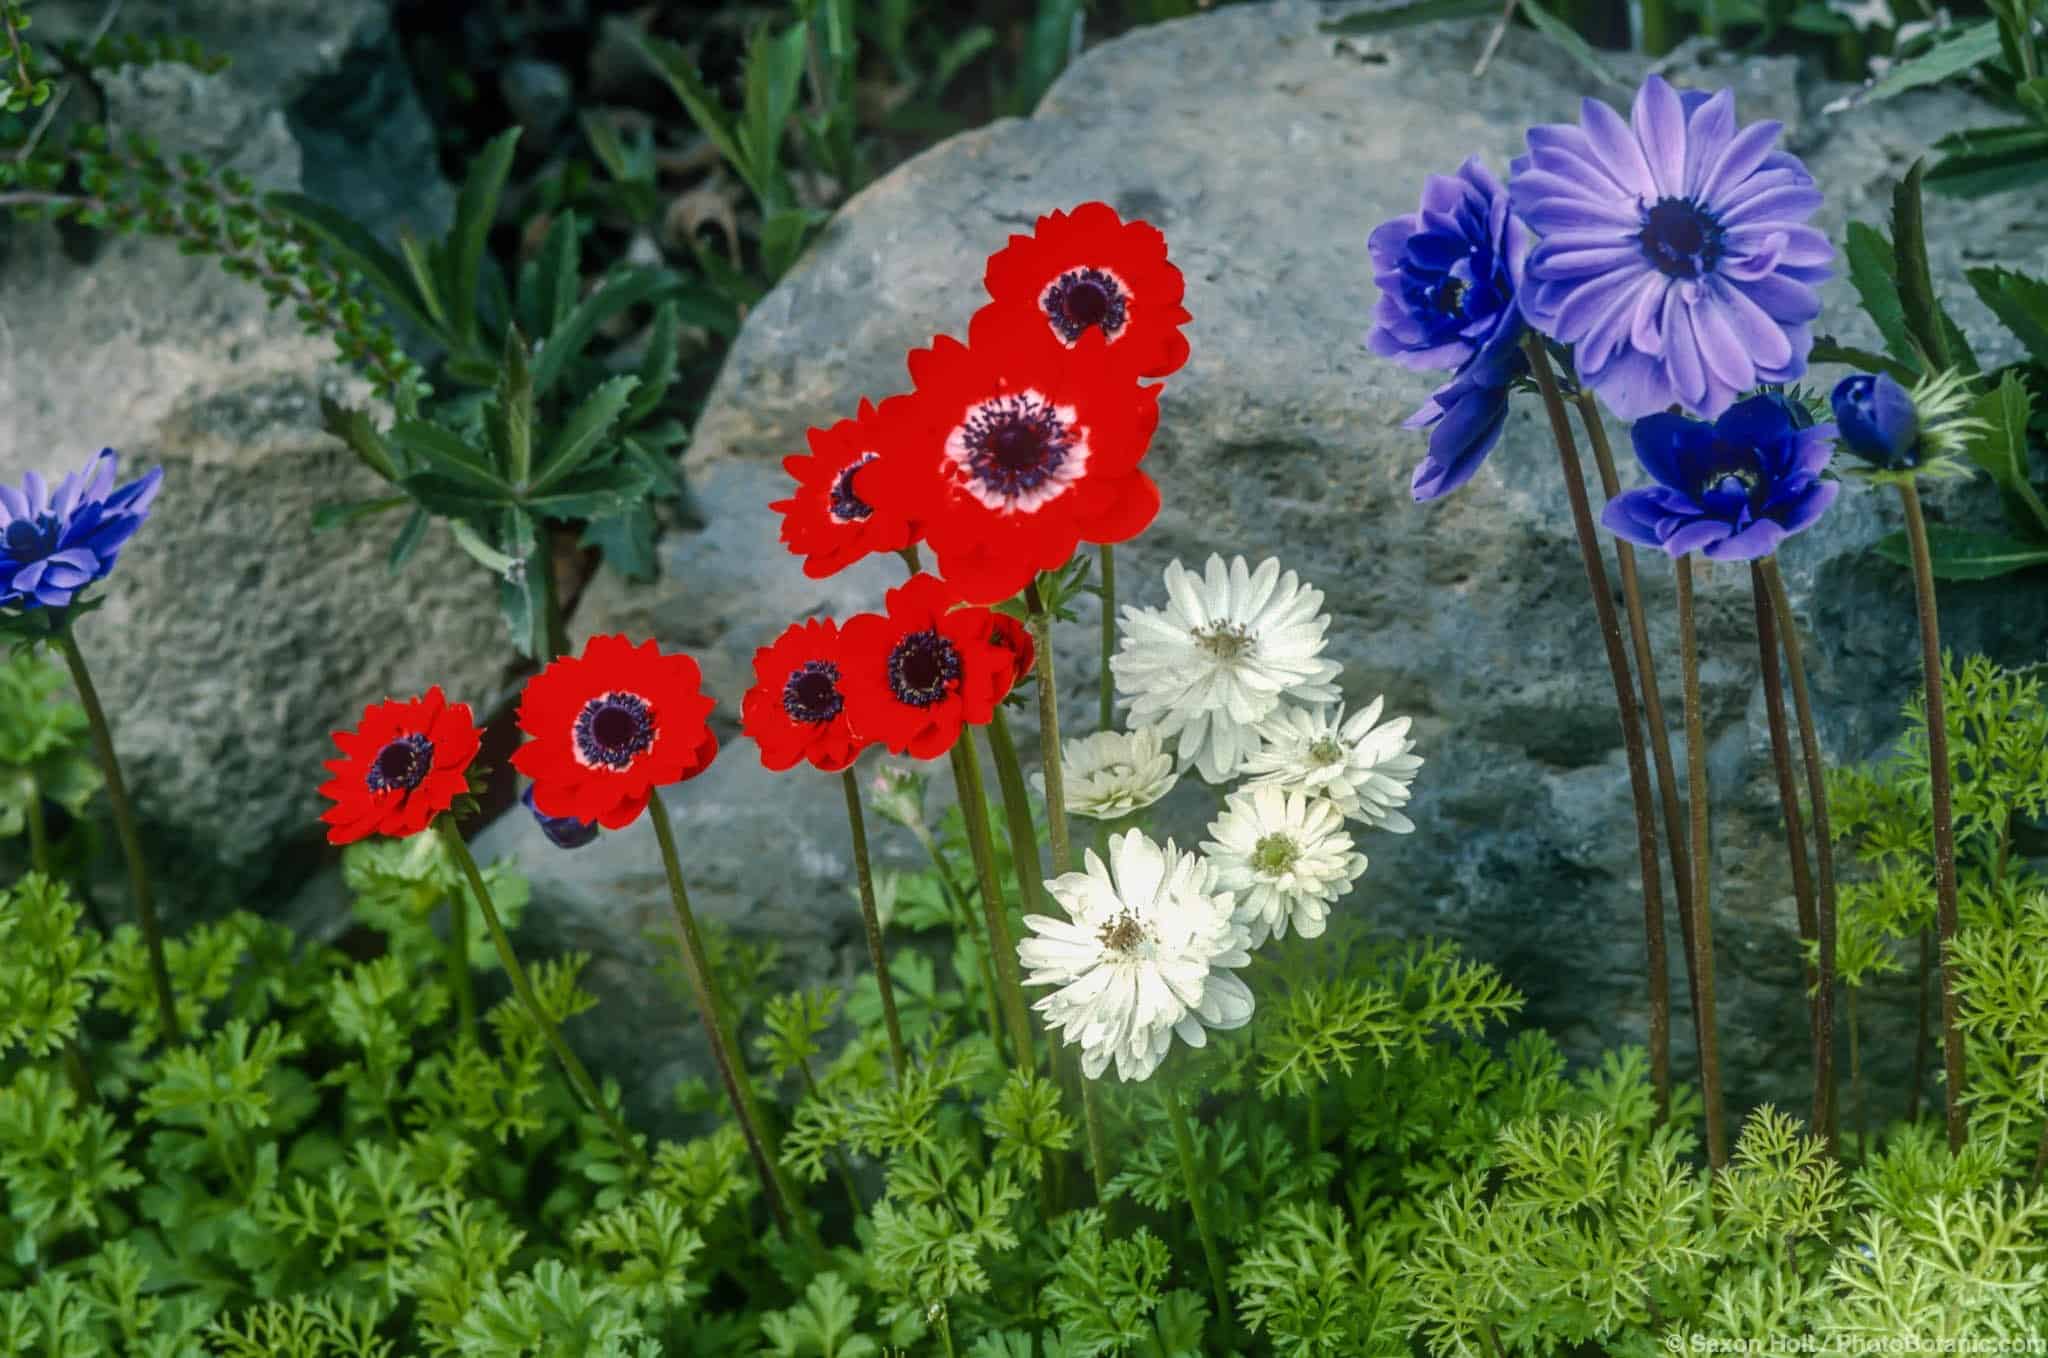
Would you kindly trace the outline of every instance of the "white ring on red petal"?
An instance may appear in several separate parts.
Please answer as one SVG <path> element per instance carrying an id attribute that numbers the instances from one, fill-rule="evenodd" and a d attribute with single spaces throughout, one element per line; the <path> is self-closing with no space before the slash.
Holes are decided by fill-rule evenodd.
<path id="1" fill-rule="evenodd" d="M 952 465 L 961 488 L 985 507 L 1000 514 L 1034 514 L 1085 477 L 1090 454 L 1086 428 L 1079 421 L 1077 407 L 1056 405 L 1034 388 L 981 400 L 968 406 L 948 434 L 944 450 L 947 461 Z M 1059 469 L 1033 490 L 1016 497 L 1007 497 L 989 488 L 971 468 L 972 450 L 967 447 L 964 433 L 975 416 L 1003 401 L 1025 401 L 1049 408 L 1055 420 L 1073 435 Z"/>

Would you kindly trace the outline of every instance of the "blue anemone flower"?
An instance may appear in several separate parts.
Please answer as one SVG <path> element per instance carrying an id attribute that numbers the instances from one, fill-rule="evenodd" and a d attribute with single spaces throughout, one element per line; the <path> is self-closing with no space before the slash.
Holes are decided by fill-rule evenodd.
<path id="1" fill-rule="evenodd" d="M 143 523 L 162 480 L 161 466 L 115 490 L 116 453 L 104 448 L 82 471 L 66 475 L 52 490 L 37 472 L 28 472 L 21 489 L 0 484 L 0 607 L 61 609 L 69 606 L 79 592 L 110 574 L 121 548 Z"/>
<path id="2" fill-rule="evenodd" d="M 551 816 L 540 811 L 534 800 L 534 786 L 530 783 L 521 794 L 522 802 L 533 815 L 539 827 L 551 842 L 563 850 L 584 847 L 598 837 L 599 827 L 596 822 L 580 820 L 576 818 Z"/>
<path id="3" fill-rule="evenodd" d="M 1825 234 L 1807 224 L 1823 198 L 1800 160 L 1775 147 L 1781 124 L 1765 121 L 1737 129 L 1732 92 L 1679 91 L 1651 75 L 1637 94 L 1629 121 L 1598 100 L 1584 100 L 1580 123 L 1531 127 L 1527 154 L 1512 166 L 1509 189 L 1514 207 L 1537 237 L 1520 301 L 1530 326 L 1573 349 L 1576 372 L 1619 417 L 1635 420 L 1675 404 L 1711 419 L 1756 385 L 1795 382 L 1805 371 L 1820 301 L 1816 286 L 1830 276 L 1833 248 Z"/>
<path id="4" fill-rule="evenodd" d="M 1919 464 L 1920 416 L 1911 393 L 1888 374 L 1858 373 L 1840 381 L 1832 391 L 1831 401 L 1842 444 L 1853 454 L 1885 470 L 1907 470 Z"/>
<path id="5" fill-rule="evenodd" d="M 1428 456 L 1416 472 L 1412 487 L 1417 501 L 1437 498 L 1468 481 L 1499 438 L 1512 379 L 1527 370 L 1519 346 L 1525 331 L 1516 301 L 1532 237 L 1511 211 L 1505 187 L 1473 156 L 1452 176 L 1429 176 L 1417 212 L 1382 223 L 1367 239 L 1380 299 L 1366 345 L 1374 353 L 1418 370 L 1450 370 L 1455 376 L 1405 423 L 1408 428 L 1433 428 Z"/>
<path id="6" fill-rule="evenodd" d="M 1640 545 L 1660 548 L 1675 558 L 1697 549 L 1713 560 L 1752 560 L 1771 554 L 1785 538 L 1812 525 L 1835 499 L 1841 483 L 1820 478 L 1831 457 L 1836 428 L 1832 423 L 1815 424 L 1783 397 L 1768 393 L 1737 403 L 1713 423 L 1661 412 L 1635 422 L 1631 432 L 1638 459 L 1658 484 L 1622 493 L 1607 504 L 1601 522 L 1619 536 Z"/>

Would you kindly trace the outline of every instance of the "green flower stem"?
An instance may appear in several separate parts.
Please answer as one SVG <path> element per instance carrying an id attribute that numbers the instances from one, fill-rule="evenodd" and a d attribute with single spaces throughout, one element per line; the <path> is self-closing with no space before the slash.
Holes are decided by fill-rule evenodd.
<path id="1" fill-rule="evenodd" d="M 1679 795 L 1670 735 L 1647 624 L 1633 545 L 1617 537 L 1614 542 L 1636 675 L 1640 685 L 1642 706 L 1662 813 L 1689 994 L 1696 1020 L 1699 1008 L 1693 944 L 1694 918 L 1686 822 Z M 1589 389 L 1580 388 L 1576 401 L 1600 477 L 1603 494 L 1610 501 L 1620 493 L 1615 461 L 1596 399 Z"/>
<path id="2" fill-rule="evenodd" d="M 1805 845 L 1805 833 L 1791 760 L 1789 731 L 1780 667 L 1775 610 L 1760 562 L 1750 562 L 1756 633 L 1774 770 L 1785 830 L 1801 947 L 1801 965 L 1804 988 L 1809 997 L 1809 1018 L 1814 1052 L 1815 1078 L 1812 1129 L 1823 1132 L 1829 1125 L 1832 1044 L 1822 1047 L 1817 970 L 1807 948 L 1817 956 L 1819 941 L 1813 888 Z M 1830 1152 L 1839 1150 L 1831 1141 Z"/>
<path id="3" fill-rule="evenodd" d="M 172 1046 L 182 1041 L 162 937 L 132 809 L 115 752 L 110 727 L 69 622 L 56 627 L 53 638 L 63 654 L 88 719 L 119 838 L 126 860 L 131 890 L 146 947 L 164 1041 Z"/>
<path id="4" fill-rule="evenodd" d="M 475 897 L 502 964 L 519 999 L 552 1048 L 573 1088 L 607 1127 L 628 1159 L 646 1174 L 652 1167 L 643 1151 L 602 1096 L 593 1079 L 541 1005 L 505 931 L 476 863 L 451 816 L 443 813 L 434 823 L 464 874 Z"/>
<path id="5" fill-rule="evenodd" d="M 1943 689 L 1944 670 L 1939 638 L 1937 605 L 1928 539 L 1917 486 L 1908 478 L 1897 483 L 1906 518 L 1908 538 L 1913 560 L 1925 682 L 1941 983 L 1941 1005 L 1946 1073 L 1944 1092 L 1948 1140 L 1952 1151 L 1960 1151 L 1967 1137 L 1962 1100 L 1966 1076 L 1963 1041 L 1950 954 L 1957 932 L 1957 891 L 1948 746 Z"/>
<path id="6" fill-rule="evenodd" d="M 1116 586 L 1114 550 L 1112 544 L 1104 543 L 1099 547 L 1101 578 L 1101 643 L 1099 713 L 1098 730 L 1107 731 L 1113 728 L 1114 683 L 1111 668 L 1111 659 L 1116 645 Z"/>
<path id="7" fill-rule="evenodd" d="M 668 883 L 685 973 L 721 1080 L 763 1184 L 771 1213 L 785 1238 L 801 1239 L 815 1251 L 822 1247 L 808 1221 L 796 1207 L 765 1138 L 758 1104 L 747 1072 L 738 1055 L 685 889 L 673 831 L 659 789 L 651 789 L 648 811 L 656 833 Z"/>
<path id="8" fill-rule="evenodd" d="M 1618 620 L 1604 566 L 1568 413 L 1541 337 L 1530 334 L 1523 344 L 1545 405 L 1559 455 L 1576 534 L 1610 670 L 1629 773 L 1643 897 L 1649 1008 L 1649 1054 L 1659 1122 L 1669 1116 L 1669 981 L 1655 821 L 1643 736 Z"/>
<path id="9" fill-rule="evenodd" d="M 1790 679 L 1807 782 L 1816 858 L 1815 921 L 1818 943 L 1818 969 L 1815 1011 L 1818 1029 L 1816 1040 L 1816 1118 L 1823 1118 L 1830 1149 L 1837 1149 L 1839 1125 L 1834 1059 L 1837 976 L 1837 895 L 1833 853 L 1833 838 L 1818 727 L 1814 717 L 1801 641 L 1784 582 L 1773 556 L 1761 562 L 1761 575 L 1769 592 Z"/>
<path id="10" fill-rule="evenodd" d="M 965 731 L 950 751 L 957 791 L 980 881 L 981 898 L 989 939 L 989 949 L 998 978 L 998 993 L 1011 1040 L 1016 1068 L 1027 1072 L 1036 1068 L 1031 1028 L 1022 991 L 1017 954 L 1009 932 L 993 848 L 984 789 L 971 737 Z"/>
<path id="11" fill-rule="evenodd" d="M 477 1040 L 478 1032 L 474 990 L 469 962 L 469 925 L 467 904 L 459 892 L 450 896 L 447 903 L 449 923 L 445 957 L 449 986 L 454 995 L 461 1033 L 473 1042 Z"/>
<path id="12" fill-rule="evenodd" d="M 1197 1168 L 1193 1135 L 1188 1116 L 1179 1094 L 1168 1078 L 1161 1077 L 1156 1084 L 1171 1126 L 1193 1217 L 1204 1254 L 1227 1352 L 1235 1329 L 1222 1259 L 1211 1221 L 1205 1183 Z"/>
<path id="13" fill-rule="evenodd" d="M 1083 1112 L 1084 1130 L 1087 1142 L 1090 1172 L 1098 1204 L 1107 1202 L 1107 1186 L 1110 1175 L 1107 1142 L 1095 1082 L 1087 1078 L 1085 1074 L 1079 1074 L 1078 1081 Z M 1075 1058 L 1078 1072 L 1078 1054 Z"/>
<path id="14" fill-rule="evenodd" d="M 940 1303 L 938 1326 L 946 1358 L 958 1358 L 955 1343 L 950 1327 L 950 1319 L 944 1304 Z"/>
<path id="15" fill-rule="evenodd" d="M 892 980 L 889 973 L 875 896 L 869 851 L 858 785 L 853 769 L 850 764 L 841 774 L 865 933 L 878 986 L 889 1043 L 893 1073 L 897 1084 L 901 1084 L 906 1072 L 907 1064 Z"/>
<path id="16" fill-rule="evenodd" d="M 1641 20 L 1638 38 L 1641 49 L 1648 56 L 1659 57 L 1670 51 L 1677 41 L 1677 21 L 1671 0 L 1641 0 Z"/>
<path id="17" fill-rule="evenodd" d="M 1004 711 L 998 706 L 991 724 L 986 730 L 1003 802 L 1014 867 L 1019 880 L 1022 905 L 1026 913 L 1046 913 L 1044 878 L 1029 800 L 1017 751 Z"/>
<path id="18" fill-rule="evenodd" d="M 913 830 L 914 835 L 925 848 L 935 867 L 942 893 L 955 917 L 955 926 L 961 935 L 981 943 L 976 953 L 986 1000 L 989 1032 L 999 1054 L 1002 1048 L 1003 1022 L 990 949 L 982 931 L 976 928 L 967 890 L 954 876 L 930 830 L 920 827 Z"/>
<path id="19" fill-rule="evenodd" d="M 1710 1169 L 1718 1170 L 1726 1165 L 1728 1156 L 1719 1067 L 1709 883 L 1709 855 L 1707 783 L 1691 556 L 1686 554 L 1675 561 L 1678 624 L 1681 642 L 1691 839 L 1692 895 L 1695 908 L 1695 942 L 1700 999 L 1699 1011 L 1701 1082 L 1707 1129 L 1707 1146 Z"/>
<path id="20" fill-rule="evenodd" d="M 535 525 L 536 547 L 539 567 L 540 609 L 546 654 L 539 658 L 543 665 L 570 652 L 562 608 L 551 534 L 546 524 L 542 522 Z"/>
<path id="21" fill-rule="evenodd" d="M 1052 619 L 1034 582 L 1026 587 L 1026 601 L 1030 614 L 1029 623 L 1035 642 L 1041 736 L 1041 761 L 1044 777 L 1049 829 L 1051 868 L 1055 876 L 1069 871 L 1072 866 L 1063 779 L 1057 687 L 1051 631 Z"/>

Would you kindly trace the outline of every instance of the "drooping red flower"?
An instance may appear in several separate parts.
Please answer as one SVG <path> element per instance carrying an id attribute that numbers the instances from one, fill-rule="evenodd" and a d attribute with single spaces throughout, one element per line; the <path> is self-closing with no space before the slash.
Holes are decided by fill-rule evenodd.
<path id="1" fill-rule="evenodd" d="M 980 334 L 985 315 L 1004 326 L 1023 324 L 1042 330 L 1071 350 L 1085 333 L 1099 333 L 1108 342 L 1104 362 L 1132 377 L 1164 377 L 1183 366 L 1190 348 L 1179 327 L 1192 319 L 1182 305 L 1185 284 L 1180 270 L 1170 263 L 1165 236 L 1143 220 L 1123 221 L 1107 203 L 1092 202 L 1040 217 L 1031 236 L 1015 235 L 988 262 L 984 283 L 993 302 L 978 314 L 970 338 Z"/>
<path id="2" fill-rule="evenodd" d="M 863 484 L 874 500 L 918 521 L 938 559 L 937 570 L 969 602 L 988 605 L 1018 594 L 1040 571 L 1055 570 L 1070 560 L 1079 544 L 1128 541 L 1149 525 L 1159 509 L 1158 487 L 1138 468 L 1158 422 L 1158 386 L 1142 386 L 1098 362 L 1103 340 L 1091 334 L 1072 355 L 1044 336 L 1015 334 L 966 345 L 943 335 L 908 357 L 916 389 L 894 424 L 900 439 L 890 458 L 871 467 Z"/>
<path id="3" fill-rule="evenodd" d="M 905 399 L 894 396 L 878 407 L 863 398 L 855 416 L 807 433 L 811 454 L 786 457 L 782 465 L 798 484 L 793 494 L 768 506 L 783 516 L 780 537 L 792 552 L 804 558 L 803 573 L 812 578 L 826 578 L 870 553 L 899 551 L 918 540 L 917 526 L 900 511 L 875 505 L 865 491 L 875 464 L 888 456 L 893 445 L 892 420 Z"/>
<path id="4" fill-rule="evenodd" d="M 842 667 L 840 686 L 849 722 L 862 739 L 885 745 L 891 752 L 928 760 L 948 752 L 965 725 L 987 723 L 1010 685 L 1014 671 L 1011 653 L 992 642 L 993 616 L 985 607 L 959 607 L 959 596 L 948 583 L 921 572 L 885 595 L 885 614 L 860 614 L 840 628 Z"/>
<path id="5" fill-rule="evenodd" d="M 533 780 L 533 805 L 543 815 L 593 821 L 613 831 L 627 826 L 644 811 L 653 789 L 692 778 L 709 766 L 717 752 L 717 741 L 706 722 L 715 700 L 701 692 L 701 674 L 695 661 L 685 654 L 662 654 L 652 639 L 635 646 L 623 636 L 593 636 L 578 657 L 559 657 L 526 683 L 517 714 L 518 726 L 531 738 L 514 752 L 510 762 Z"/>
<path id="6" fill-rule="evenodd" d="M 841 685 L 844 660 L 839 626 L 828 619 L 813 619 L 790 626 L 770 645 L 754 652 L 756 682 L 742 698 L 742 730 L 758 745 L 764 768 L 780 772 L 806 760 L 822 772 L 838 772 L 850 766 L 866 744 L 852 730 Z"/>
<path id="7" fill-rule="evenodd" d="M 449 704 L 438 684 L 416 699 L 388 701 L 366 707 L 357 729 L 331 733 L 344 758 L 323 762 L 334 777 L 320 787 L 320 794 L 336 803 L 321 815 L 331 844 L 348 844 L 375 834 L 406 838 L 424 829 L 468 789 L 467 772 L 480 747 L 480 737 L 467 704 Z"/>
<path id="8" fill-rule="evenodd" d="M 1031 673 L 1035 664 L 1036 652 L 1034 639 L 1024 623 L 1008 614 L 991 610 L 992 631 L 989 639 L 992 644 L 1008 652 L 1012 663 L 1012 672 L 1008 687 L 1013 689 Z"/>

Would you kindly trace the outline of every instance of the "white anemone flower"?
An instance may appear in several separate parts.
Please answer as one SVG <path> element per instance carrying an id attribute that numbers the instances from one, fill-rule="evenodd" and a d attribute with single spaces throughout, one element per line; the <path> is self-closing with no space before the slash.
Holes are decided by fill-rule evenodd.
<path id="1" fill-rule="evenodd" d="M 1324 933 L 1329 912 L 1368 867 L 1365 856 L 1354 851 L 1341 811 L 1329 800 L 1263 786 L 1231 794 L 1222 815 L 1208 827 L 1212 839 L 1201 846 L 1217 873 L 1217 884 L 1235 894 L 1235 920 L 1248 928 L 1252 948 L 1262 945 L 1269 937 L 1284 938 L 1291 927 L 1302 938 L 1315 938 Z"/>
<path id="2" fill-rule="evenodd" d="M 1033 934 L 1017 946 L 1028 984 L 1060 987 L 1034 1003 L 1050 1027 L 1081 1048 L 1084 1075 L 1099 1079 L 1113 1058 L 1120 1080 L 1145 1080 L 1157 1069 L 1175 1034 L 1192 1047 L 1206 1046 L 1206 1030 L 1238 1028 L 1248 1022 L 1255 1007 L 1250 989 L 1228 969 L 1249 964 L 1248 931 L 1233 920 L 1233 897 L 1214 888 L 1214 870 L 1197 854 L 1180 852 L 1170 839 L 1161 847 L 1136 830 L 1110 837 L 1108 866 L 1091 850 L 1085 856 L 1085 871 L 1065 873 L 1045 884 L 1067 919 L 1030 915 L 1023 921 Z"/>
<path id="3" fill-rule="evenodd" d="M 1165 751 L 1156 728 L 1142 727 L 1132 732 L 1102 731 L 1078 740 L 1062 741 L 1062 768 L 1067 812 L 1100 820 L 1116 820 L 1156 803 L 1176 784 L 1179 775 L 1172 756 Z M 1034 773 L 1031 781 L 1043 795 L 1044 774 Z"/>
<path id="4" fill-rule="evenodd" d="M 1410 799 L 1410 785 L 1423 760 L 1411 753 L 1415 743 L 1407 736 L 1412 721 L 1406 716 L 1377 725 L 1384 699 L 1377 697 L 1365 708 L 1346 719 L 1343 709 L 1282 707 L 1257 728 L 1262 747 L 1247 757 L 1242 768 L 1250 786 L 1302 792 L 1331 799 L 1345 817 L 1397 833 L 1412 833 L 1415 824 L 1399 809 Z"/>
<path id="5" fill-rule="evenodd" d="M 1213 784 L 1229 779 L 1258 743 L 1253 728 L 1288 698 L 1307 703 L 1335 701 L 1338 663 L 1320 657 L 1331 618 L 1320 611 L 1325 596 L 1269 558 L 1252 571 L 1241 556 L 1226 565 L 1219 555 L 1211 555 L 1200 578 L 1176 560 L 1164 572 L 1169 601 L 1165 609 L 1124 608 L 1120 651 L 1110 662 L 1118 691 L 1129 699 L 1131 722 L 1156 726 L 1164 739 L 1176 741 L 1179 767 L 1194 767 Z"/>

